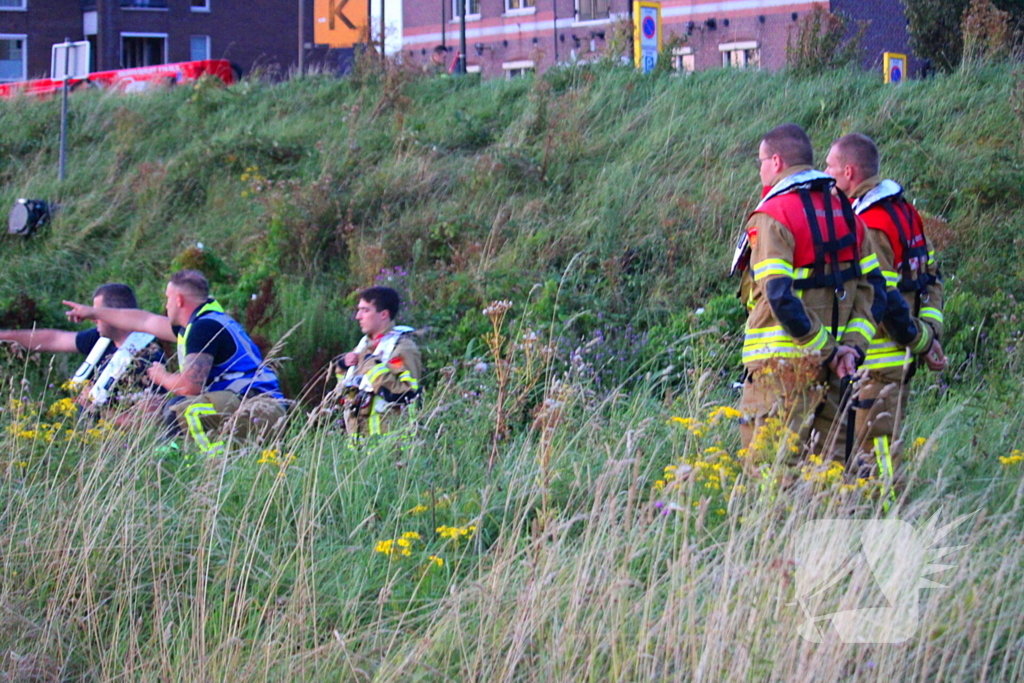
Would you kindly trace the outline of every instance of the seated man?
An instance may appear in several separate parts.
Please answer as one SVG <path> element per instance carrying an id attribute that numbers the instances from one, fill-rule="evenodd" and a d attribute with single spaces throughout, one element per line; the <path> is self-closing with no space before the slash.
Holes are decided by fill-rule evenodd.
<path id="1" fill-rule="evenodd" d="M 411 336 L 412 328 L 394 325 L 394 319 L 398 313 L 400 301 L 396 290 L 386 287 L 371 287 L 361 293 L 355 316 L 364 335 L 354 350 L 339 357 L 334 362 L 343 409 L 346 431 L 351 436 L 379 435 L 385 433 L 394 417 L 405 411 L 419 396 L 419 382 L 422 372 L 420 353 Z"/>
<path id="2" fill-rule="evenodd" d="M 178 396 L 168 405 L 168 425 L 189 434 L 203 453 L 212 457 L 223 453 L 225 428 L 229 427 L 240 436 L 265 432 L 284 424 L 285 403 L 276 374 L 264 364 L 261 353 L 239 323 L 226 314 L 221 306 L 209 296 L 209 285 L 203 274 L 193 270 L 183 270 L 173 274 L 166 288 L 166 317 L 136 309 L 114 309 L 90 307 L 72 302 L 63 302 L 71 308 L 67 314 L 72 320 L 92 319 L 148 332 L 165 341 L 177 341 L 179 372 L 171 373 L 160 363 L 150 366 L 148 373 L 153 382 Z"/>
<path id="3" fill-rule="evenodd" d="M 93 367 L 82 377 L 83 381 L 99 377 L 117 349 L 121 347 L 131 332 L 132 328 L 121 328 L 99 320 L 96 327 L 78 332 L 50 329 L 16 330 L 0 330 L 0 341 L 14 342 L 30 350 L 54 353 L 79 353 L 86 357 L 99 344 L 104 349 Z M 145 399 L 149 404 L 163 390 L 153 384 L 145 372 L 152 363 L 163 363 L 166 359 L 158 345 L 154 342 L 147 346 L 137 355 L 133 366 L 119 381 L 109 403 L 113 406 L 124 405 L 129 397 L 136 399 Z M 109 283 L 100 286 L 93 292 L 93 306 L 97 308 L 132 309 L 137 307 L 136 297 L 131 287 L 118 283 Z M 84 406 L 89 404 L 87 389 L 79 398 L 79 403 Z"/>

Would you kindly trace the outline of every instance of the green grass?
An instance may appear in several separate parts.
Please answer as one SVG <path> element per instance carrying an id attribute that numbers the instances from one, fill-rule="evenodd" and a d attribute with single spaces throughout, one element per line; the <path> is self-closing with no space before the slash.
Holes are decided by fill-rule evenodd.
<path id="1" fill-rule="evenodd" d="M 56 183 L 56 102 L 0 102 L 0 206 L 25 195 L 61 202 L 55 221 L 29 240 L 3 235 L 0 325 L 24 308 L 12 304 L 23 293 L 39 304 L 38 324 L 63 326 L 61 298 L 84 299 L 103 281 L 124 280 L 135 286 L 145 307 L 159 311 L 167 273 L 182 265 L 201 265 L 234 313 L 271 344 L 290 331 L 280 365 L 289 396 L 308 390 L 287 434 L 262 448 L 236 443 L 224 459 L 192 463 L 161 456 L 152 426 L 85 437 L 39 439 L 38 419 L 19 414 L 8 401 L 19 398 L 46 410 L 73 362 L 4 354 L 0 446 L 0 678 L 13 681 L 798 680 L 1016 680 L 1023 674 L 1022 466 L 999 462 L 1024 444 L 1021 350 L 1024 310 L 1019 182 L 1024 164 L 1017 78 L 1010 67 L 983 69 L 887 88 L 872 75 L 841 71 L 802 81 L 783 74 L 716 71 L 678 78 L 602 66 L 509 83 L 416 78 L 400 72 L 217 87 L 208 83 L 135 97 L 81 92 L 72 99 L 70 178 Z M 901 645 L 812 644 L 797 638 L 795 529 L 810 518 L 884 516 L 876 499 L 819 482 L 763 492 L 750 470 L 726 478 L 741 487 L 727 500 L 708 478 L 679 479 L 658 490 L 666 466 L 713 459 L 712 446 L 735 456 L 739 437 L 728 423 L 707 426 L 698 437 L 670 417 L 706 418 L 715 406 L 732 404 L 741 314 L 725 274 L 735 235 L 759 194 L 753 160 L 760 135 L 783 120 L 804 124 L 821 154 L 837 135 L 860 129 L 880 142 L 886 173 L 904 182 L 924 212 L 947 222 L 936 234 L 947 285 L 947 374 L 918 376 L 906 424 L 911 483 L 897 513 L 914 524 L 981 511 L 949 538 L 966 546 L 935 579 L 951 588 L 922 590 L 922 628 Z M 331 416 L 312 416 L 324 362 L 356 343 L 353 293 L 379 278 L 398 286 L 409 304 L 403 321 L 424 329 L 427 400 L 405 443 L 351 449 Z M 511 380 L 500 392 L 483 335 L 492 325 L 480 311 L 495 298 L 514 302 L 502 330 Z M 386 557 L 374 547 L 409 531 L 420 535 L 407 556 Z M 469 540 L 442 539 L 437 527 L 478 527 Z M 844 582 L 832 597 L 858 602 L 864 588 Z"/>

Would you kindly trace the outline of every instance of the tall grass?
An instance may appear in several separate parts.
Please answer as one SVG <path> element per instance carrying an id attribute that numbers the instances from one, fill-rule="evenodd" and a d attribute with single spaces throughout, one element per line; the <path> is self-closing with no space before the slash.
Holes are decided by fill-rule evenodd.
<path id="1" fill-rule="evenodd" d="M 321 75 L 276 85 L 250 81 L 225 90 L 208 83 L 138 98 L 86 93 L 74 97 L 69 181 L 53 181 L 55 103 L 19 101 L 0 104 L 0 202 L 24 194 L 61 200 L 54 223 L 29 240 L 2 237 L 0 312 L 7 321 L 21 292 L 39 304 L 39 325 L 63 325 L 59 300 L 84 297 L 103 280 L 129 280 L 148 309 L 160 309 L 165 276 L 176 265 L 199 263 L 212 277 L 217 295 L 270 344 L 290 331 L 281 372 L 292 397 L 307 389 L 287 432 L 271 444 L 232 443 L 225 458 L 205 461 L 167 452 L 152 425 L 119 430 L 45 415 L 65 369 L 40 358 L 3 356 L 0 509 L 0 676 L 13 681 L 513 680 L 1016 680 L 1022 673 L 1021 443 L 1020 348 L 1024 290 L 1019 261 L 1021 134 L 1014 73 L 997 66 L 889 89 L 867 75 L 843 72 L 812 79 L 720 71 L 676 79 L 599 66 L 509 83 L 387 76 L 337 80 Z M 742 316 L 722 275 L 735 232 L 758 195 L 753 160 L 760 134 L 782 120 L 806 125 L 820 153 L 839 134 L 860 129 L 879 140 L 887 173 L 905 182 L 931 222 L 947 281 L 949 373 L 917 378 L 905 430 L 909 486 L 893 514 L 920 527 L 938 511 L 943 523 L 976 512 L 946 542 L 966 546 L 935 579 L 950 587 L 921 590 L 921 627 L 905 644 L 872 645 L 800 640 L 798 528 L 809 519 L 884 517 L 872 486 L 845 488 L 823 464 L 798 472 L 795 486 L 771 486 L 743 460 L 728 413 Z M 317 412 L 323 362 L 355 343 L 352 292 L 375 281 L 398 285 L 407 300 L 404 321 L 421 328 L 428 373 L 426 402 L 404 438 L 353 446 L 340 434 L 335 414 Z M 854 574 L 815 609 L 880 605 L 861 574 Z M 490 347 L 481 336 L 495 329 L 481 311 L 493 298 L 513 303 Z"/>
<path id="2" fill-rule="evenodd" d="M 517 430 L 501 444 L 498 465 L 487 467 L 494 385 L 467 370 L 445 402 L 428 402 L 421 425 L 404 439 L 357 446 L 314 418 L 298 420 L 280 442 L 255 446 L 235 443 L 223 459 L 191 460 L 161 451 L 149 427 L 87 436 L 84 423 L 68 443 L 23 434 L 34 425 L 30 406 L 8 407 L 5 419 L 23 429 L 4 431 L 5 475 L 0 494 L 3 671 L 9 680 L 515 680 L 878 680 L 1015 680 L 1024 666 L 1019 643 L 1024 634 L 1021 543 L 1024 462 L 1004 465 L 971 443 L 1003 450 L 1020 441 L 1020 406 L 1008 431 L 990 418 L 991 405 L 944 399 L 913 416 L 907 435 L 925 437 L 911 447 L 909 486 L 894 514 L 920 527 L 936 512 L 944 523 L 975 512 L 944 544 L 965 547 L 942 560 L 954 566 L 931 577 L 950 588 L 922 590 L 920 629 L 904 644 L 807 643 L 796 635 L 804 619 L 795 582 L 804 559 L 793 538 L 803 523 L 816 518 L 866 519 L 884 515 L 878 497 L 828 479 L 824 469 L 808 469 L 796 487 L 764 487 L 761 476 L 743 467 L 707 476 L 705 464 L 732 461 L 707 449 L 735 453 L 736 435 L 729 419 L 708 416 L 722 400 L 714 367 L 699 368 L 690 389 L 674 400 L 663 377 L 641 381 L 632 392 L 597 393 L 586 380 L 548 381 L 532 430 Z M 863 574 L 836 585 L 818 612 L 880 604 Z M 409 537 L 409 554 L 378 552 L 381 541 Z M 976 439 L 956 427 L 962 422 L 978 424 Z M 445 539 L 444 526 L 464 532 Z"/>

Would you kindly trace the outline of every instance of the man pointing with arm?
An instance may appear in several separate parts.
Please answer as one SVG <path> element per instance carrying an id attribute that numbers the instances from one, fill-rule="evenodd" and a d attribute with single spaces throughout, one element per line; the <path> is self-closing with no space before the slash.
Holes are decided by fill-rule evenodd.
<path id="1" fill-rule="evenodd" d="M 179 373 L 170 373 L 163 364 L 154 364 L 148 371 L 149 377 L 157 384 L 179 396 L 169 404 L 167 417 L 169 427 L 189 434 L 204 454 L 215 456 L 224 453 L 224 426 L 233 426 L 240 436 L 274 427 L 285 417 L 285 404 L 275 372 L 264 365 L 261 353 L 245 331 L 209 294 L 209 285 L 203 274 L 193 270 L 184 270 L 173 274 L 166 288 L 166 317 L 137 309 L 102 309 L 64 301 L 70 308 L 66 315 L 73 320 L 91 319 L 150 333 L 163 340 L 177 342 Z"/>

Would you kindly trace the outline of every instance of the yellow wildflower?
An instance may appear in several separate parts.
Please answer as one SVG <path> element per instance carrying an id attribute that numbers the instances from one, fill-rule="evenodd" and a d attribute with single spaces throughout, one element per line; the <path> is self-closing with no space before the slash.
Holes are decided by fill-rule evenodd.
<path id="1" fill-rule="evenodd" d="M 439 567 L 443 567 L 444 563 L 443 558 L 433 555 L 428 558 L 428 562 L 433 564 Z"/>
<path id="2" fill-rule="evenodd" d="M 1011 451 L 1010 456 L 1000 456 L 999 459 L 1000 463 L 1005 466 L 1013 465 L 1024 461 L 1024 451 L 1017 449 Z"/>
<path id="3" fill-rule="evenodd" d="M 719 406 L 710 411 L 708 415 L 709 421 L 714 422 L 721 418 L 732 420 L 740 418 L 743 414 L 738 410 L 729 406 Z"/>
<path id="4" fill-rule="evenodd" d="M 51 418 L 66 418 L 76 416 L 78 412 L 78 408 L 73 398 L 63 398 L 51 405 L 47 412 L 47 416 Z"/>

